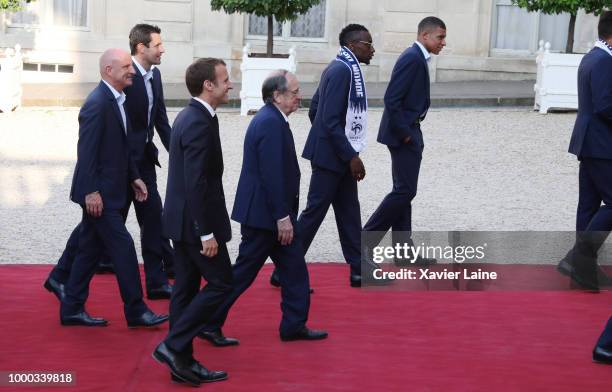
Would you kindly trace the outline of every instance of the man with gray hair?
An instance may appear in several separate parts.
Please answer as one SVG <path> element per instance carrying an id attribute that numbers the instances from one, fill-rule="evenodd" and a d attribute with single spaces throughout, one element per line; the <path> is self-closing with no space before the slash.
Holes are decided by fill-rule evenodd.
<path id="1" fill-rule="evenodd" d="M 288 116 L 299 108 L 300 90 L 296 76 L 285 70 L 274 71 L 263 83 L 262 96 L 265 104 L 254 117 L 247 130 L 245 136 L 242 168 L 231 218 L 241 224 L 242 241 L 239 247 L 239 254 L 233 269 L 233 291 L 204 329 L 208 331 L 211 326 L 222 326 L 232 305 L 254 280 L 269 256 L 274 261 L 282 284 L 281 299 L 282 318 L 279 329 L 281 341 L 326 339 L 328 332 L 312 330 L 306 327 L 310 303 L 309 281 L 300 234 L 294 228 L 297 222 L 300 174 L 292 132 L 289 127 Z"/>
<path id="2" fill-rule="evenodd" d="M 142 203 L 148 196 L 147 187 L 139 176 L 127 139 L 131 127 L 129 118 L 124 107 L 125 97 L 124 89 L 131 84 L 134 72 L 130 55 L 121 49 L 109 49 L 103 53 L 100 59 L 100 72 L 102 80 L 87 98 L 79 113 L 79 136 L 77 148 L 77 160 L 70 195 L 71 200 L 80 205 L 83 210 L 77 254 L 65 290 L 65 296 L 61 297 L 60 317 L 62 325 L 107 326 L 107 320 L 92 317 L 84 310 L 89 291 L 89 283 L 94 273 L 99 255 L 103 252 L 108 254 L 116 272 L 128 327 L 151 327 L 165 322 L 169 316 L 154 314 L 144 302 L 134 243 L 125 225 L 121 211 L 127 203 L 130 184 L 136 199 Z"/>

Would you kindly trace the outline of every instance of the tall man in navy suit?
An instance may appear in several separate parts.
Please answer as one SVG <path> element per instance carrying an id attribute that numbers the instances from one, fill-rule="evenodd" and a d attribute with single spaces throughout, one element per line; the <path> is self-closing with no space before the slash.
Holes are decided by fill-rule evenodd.
<path id="1" fill-rule="evenodd" d="M 70 196 L 73 201 L 82 207 L 83 213 L 79 231 L 78 250 L 65 290 L 65 296 L 61 299 L 60 316 L 62 325 L 107 326 L 106 320 L 89 316 L 84 307 L 89 291 L 89 284 L 95 270 L 99 255 L 103 252 L 108 254 L 114 266 L 124 306 L 124 312 L 129 327 L 148 327 L 157 325 L 167 320 L 167 316 L 154 314 L 143 302 L 138 268 L 133 240 L 125 227 L 124 218 L 121 211 L 129 200 L 130 184 L 136 199 L 142 202 L 146 200 L 148 195 L 146 185 L 139 176 L 127 138 L 130 128 L 129 116 L 124 108 L 125 96 L 123 89 L 132 84 L 134 70 L 129 53 L 119 49 L 109 49 L 100 57 L 100 72 L 102 80 L 87 98 L 79 114 L 79 137 L 77 149 L 77 159 Z"/>
<path id="2" fill-rule="evenodd" d="M 129 212 L 129 207 L 133 199 L 137 218 L 141 231 L 141 242 L 148 299 L 170 299 L 171 289 L 161 261 L 163 257 L 166 270 L 170 270 L 173 263 L 173 251 L 168 239 L 162 237 L 161 226 L 162 202 L 157 188 L 155 164 L 159 166 L 158 151 L 153 142 L 154 126 L 157 130 L 163 145 L 168 149 L 170 134 L 170 129 L 165 106 L 160 71 L 152 65 L 159 65 L 164 51 L 161 39 L 161 31 L 158 27 L 139 23 L 131 31 L 129 37 L 133 66 L 136 71 L 132 85 L 125 88 L 126 99 L 125 108 L 131 123 L 128 140 L 139 176 L 146 184 L 148 191 L 148 197 L 143 203 L 131 197 L 122 212 L 126 220 Z M 45 283 L 45 287 L 61 299 L 64 284 L 68 279 L 79 244 L 79 232 L 81 228 L 77 226 L 73 231 L 58 262 Z M 112 269 L 108 255 L 102 255 L 98 269 Z"/>
<path id="3" fill-rule="evenodd" d="M 569 277 L 581 287 L 589 290 L 598 291 L 600 285 L 610 285 L 610 278 L 597 268 L 597 253 L 612 228 L 612 12 L 608 11 L 601 15 L 598 25 L 599 39 L 592 50 L 582 58 L 578 71 L 578 112 L 569 146 L 569 152 L 576 155 L 579 161 L 579 197 L 576 220 L 576 242 L 574 247 L 558 265 L 558 270 Z"/>
<path id="4" fill-rule="evenodd" d="M 311 161 L 312 172 L 308 194 L 306 207 L 299 216 L 298 223 L 303 249 L 307 252 L 330 206 L 333 206 L 343 254 L 346 261 L 350 266 L 350 286 L 359 286 L 361 282 L 361 258 L 360 245 L 361 219 L 357 183 L 365 177 L 365 169 L 358 153 L 365 147 L 367 100 L 365 93 L 365 84 L 359 63 L 369 64 L 375 52 L 369 31 L 362 25 L 352 24 L 345 27 L 339 35 L 340 53 L 324 70 L 318 87 L 312 99 L 309 115 L 312 125 L 301 157 Z M 274 286 L 279 284 L 277 277 L 273 274 L 271 282 Z"/>
<path id="5" fill-rule="evenodd" d="M 286 70 L 273 72 L 263 83 L 262 96 L 265 104 L 253 118 L 246 132 L 244 144 L 243 162 L 231 218 L 240 223 L 242 239 L 239 248 L 239 254 L 233 269 L 234 288 L 230 296 L 204 330 L 223 325 L 231 306 L 252 283 L 268 257 L 274 261 L 282 284 L 281 297 L 282 318 L 279 329 L 282 341 L 297 340 L 314 340 L 327 338 L 327 332 L 308 329 L 306 325 L 310 304 L 309 279 L 305 261 L 300 229 L 296 228 L 299 203 L 299 191 L 300 173 L 296 155 L 293 136 L 288 123 L 288 116 L 299 108 L 300 90 L 297 78 Z"/>
<path id="6" fill-rule="evenodd" d="M 384 110 L 379 129 L 377 142 L 387 145 L 391 156 L 393 188 L 386 196 L 365 225 L 364 231 L 385 232 L 392 228 L 394 232 L 410 233 L 412 229 L 411 212 L 411 203 L 417 192 L 417 185 L 424 144 L 420 124 L 425 117 L 430 105 L 430 84 L 428 64 L 431 54 L 439 54 L 445 45 L 446 27 L 443 21 L 436 17 L 426 17 L 418 25 L 417 41 L 400 55 L 394 67 L 384 98 Z M 435 259 L 419 259 L 419 264 L 434 263 Z"/>
<path id="7" fill-rule="evenodd" d="M 173 380 L 186 382 L 196 386 L 203 382 L 221 381 L 227 378 L 227 373 L 220 371 L 209 371 L 194 359 L 192 342 L 202 326 L 228 297 L 232 289 L 232 275 L 231 264 L 226 244 L 231 238 L 231 227 L 226 207 L 222 179 L 224 169 L 218 118 L 215 112 L 217 107 L 228 102 L 228 93 L 232 87 L 225 63 L 221 59 L 206 58 L 197 60 L 186 70 L 186 85 L 193 98 L 187 107 L 180 112 L 174 123 L 171 137 L 169 171 L 163 220 L 165 234 L 174 241 L 176 254 L 175 261 L 176 280 L 170 306 L 170 330 L 166 338 L 154 351 L 154 358 L 170 367 Z M 200 291 L 202 277 L 208 282 Z"/>

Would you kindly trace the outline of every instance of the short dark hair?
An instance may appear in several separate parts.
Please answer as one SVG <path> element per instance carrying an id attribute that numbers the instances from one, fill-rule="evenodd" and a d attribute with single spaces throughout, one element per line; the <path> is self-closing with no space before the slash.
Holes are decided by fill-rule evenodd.
<path id="1" fill-rule="evenodd" d="M 262 85 L 262 98 L 266 104 L 273 103 L 274 99 L 274 92 L 277 91 L 284 94 L 288 89 L 288 82 L 286 76 L 289 71 L 281 69 L 282 70 L 273 71 L 264 81 Z"/>
<path id="2" fill-rule="evenodd" d="M 226 65 L 223 60 L 215 58 L 201 58 L 196 60 L 186 69 L 185 80 L 187 88 L 192 97 L 198 96 L 202 93 L 204 81 L 208 80 L 216 85 L 216 65 Z"/>
<path id="3" fill-rule="evenodd" d="M 606 11 L 601 14 L 598 24 L 598 34 L 599 38 L 606 40 L 612 37 L 612 11 Z"/>
<path id="4" fill-rule="evenodd" d="M 141 43 L 148 47 L 151 41 L 151 34 L 155 33 L 157 34 L 161 34 L 161 30 L 158 26 L 147 24 L 136 24 L 131 30 L 129 34 L 129 40 L 130 50 L 132 55 L 136 54 L 136 50 L 137 46 Z"/>
<path id="5" fill-rule="evenodd" d="M 444 22 L 439 18 L 432 16 L 430 16 L 423 19 L 422 19 L 418 25 L 418 30 L 417 34 L 421 34 L 423 31 L 430 30 L 434 29 L 438 27 L 446 30 L 446 26 Z"/>
<path id="6" fill-rule="evenodd" d="M 343 28 L 339 35 L 339 44 L 342 46 L 347 46 L 351 42 L 357 40 L 357 33 L 364 31 L 369 32 L 365 26 L 358 24 L 350 24 Z"/>

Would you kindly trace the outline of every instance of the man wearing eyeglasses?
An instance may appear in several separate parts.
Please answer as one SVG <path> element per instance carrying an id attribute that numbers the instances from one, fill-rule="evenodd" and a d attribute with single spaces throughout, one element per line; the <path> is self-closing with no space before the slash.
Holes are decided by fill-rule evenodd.
<path id="1" fill-rule="evenodd" d="M 343 254 L 350 267 L 349 281 L 351 286 L 358 288 L 361 284 L 361 257 L 360 246 L 361 218 L 357 182 L 363 180 L 366 174 L 364 165 L 359 155 L 366 143 L 367 105 L 366 90 L 360 63 L 369 64 L 375 52 L 370 33 L 364 26 L 357 24 L 350 24 L 343 29 L 339 36 L 340 49 L 338 55 L 323 72 L 320 83 L 312 99 L 309 115 L 312 125 L 301 157 L 311 161 L 312 172 L 306 207 L 299 216 L 298 225 L 301 234 L 304 253 L 308 250 L 330 206 L 333 206 Z M 278 276 L 275 270 L 270 281 L 272 285 L 279 286 Z"/>

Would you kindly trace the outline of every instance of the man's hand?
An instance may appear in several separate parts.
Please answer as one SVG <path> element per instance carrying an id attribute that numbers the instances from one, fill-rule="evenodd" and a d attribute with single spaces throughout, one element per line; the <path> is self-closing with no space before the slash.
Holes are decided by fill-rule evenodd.
<path id="1" fill-rule="evenodd" d="M 283 246 L 291 244 L 294 235 L 293 231 L 293 227 L 290 218 L 286 219 L 277 221 L 278 235 L 278 240 Z"/>
<path id="2" fill-rule="evenodd" d="M 133 181 L 131 185 L 134 192 L 135 197 L 138 202 L 143 202 L 147 200 L 148 194 L 147 188 L 144 182 L 140 179 L 137 179 Z"/>
<path id="3" fill-rule="evenodd" d="M 409 144 L 411 140 L 411 137 L 409 136 L 405 137 L 403 140 L 403 144 Z"/>
<path id="4" fill-rule="evenodd" d="M 350 164 L 350 168 L 352 176 L 356 181 L 360 181 L 364 179 L 366 173 L 365 172 L 365 168 L 359 156 L 356 156 L 351 159 Z"/>
<path id="5" fill-rule="evenodd" d="M 216 256 L 218 252 L 218 244 L 215 238 L 213 237 L 209 239 L 204 241 L 201 241 L 202 245 L 202 249 L 200 253 L 205 256 L 211 258 Z"/>
<path id="6" fill-rule="evenodd" d="M 85 198 L 86 210 L 88 214 L 96 218 L 102 216 L 103 206 L 103 202 L 100 193 L 97 191 L 86 195 Z"/>

